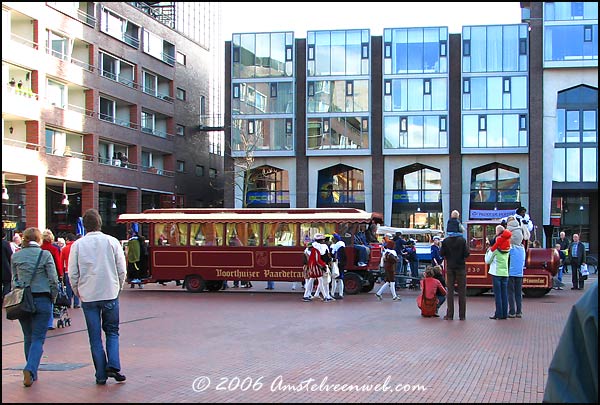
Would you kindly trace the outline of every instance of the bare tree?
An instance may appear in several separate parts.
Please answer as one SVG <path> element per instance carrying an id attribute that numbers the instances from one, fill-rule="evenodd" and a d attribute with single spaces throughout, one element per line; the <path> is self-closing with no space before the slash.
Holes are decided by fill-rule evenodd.
<path id="1" fill-rule="evenodd" d="M 226 179 L 228 174 L 232 175 L 233 180 L 231 182 L 225 181 L 223 185 L 223 190 L 227 187 L 232 187 L 237 191 L 235 199 L 241 202 L 242 207 L 245 208 L 248 206 L 247 196 L 248 188 L 250 183 L 255 162 L 255 153 L 256 147 L 261 138 L 255 133 L 251 134 L 240 131 L 240 138 L 238 150 L 244 152 L 244 156 L 238 157 L 233 155 L 229 156 L 233 161 L 233 170 L 223 172 Z M 228 149 L 233 152 L 233 146 Z M 231 141 L 226 140 L 232 146 Z M 212 183 L 211 186 L 216 187 Z"/>

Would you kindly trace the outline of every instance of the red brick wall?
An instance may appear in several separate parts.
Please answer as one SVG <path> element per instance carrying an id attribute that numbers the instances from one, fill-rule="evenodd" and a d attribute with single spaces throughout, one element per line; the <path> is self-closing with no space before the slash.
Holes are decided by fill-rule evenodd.
<path id="1" fill-rule="evenodd" d="M 141 194 L 140 190 L 127 190 L 127 202 L 126 213 L 139 213 L 141 208 Z"/>
<path id="2" fill-rule="evenodd" d="M 38 186 L 39 178 L 36 176 L 27 176 L 27 182 L 25 186 L 27 199 L 26 202 L 27 206 L 26 225 L 27 228 L 32 227 L 39 227 L 39 211 L 38 213 L 39 205 Z"/>
<path id="3" fill-rule="evenodd" d="M 40 124 L 39 126 L 39 121 L 27 121 L 25 122 L 26 128 L 26 142 L 30 143 L 31 144 L 40 145 L 40 137 L 39 130 Z"/>
<path id="4" fill-rule="evenodd" d="M 88 209 L 93 208 L 98 209 L 99 205 L 98 204 L 98 193 L 99 195 L 98 185 L 95 183 L 82 183 L 82 197 L 81 208 L 82 216 Z"/>

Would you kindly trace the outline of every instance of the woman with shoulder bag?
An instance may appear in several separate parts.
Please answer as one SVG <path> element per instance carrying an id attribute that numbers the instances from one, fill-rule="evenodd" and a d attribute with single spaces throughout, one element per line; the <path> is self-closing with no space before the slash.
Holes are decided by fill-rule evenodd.
<path id="1" fill-rule="evenodd" d="M 37 374 L 43 351 L 43 346 L 48 328 L 48 322 L 53 315 L 52 310 L 52 305 L 58 293 L 58 277 L 54 261 L 50 252 L 41 249 L 42 234 L 39 229 L 33 227 L 25 230 L 23 234 L 23 248 L 13 254 L 11 264 L 13 287 L 21 287 L 30 286 L 36 310 L 34 314 L 24 319 L 19 319 L 24 337 L 24 352 L 27 363 L 23 371 L 23 384 L 29 388 L 37 378 Z"/>

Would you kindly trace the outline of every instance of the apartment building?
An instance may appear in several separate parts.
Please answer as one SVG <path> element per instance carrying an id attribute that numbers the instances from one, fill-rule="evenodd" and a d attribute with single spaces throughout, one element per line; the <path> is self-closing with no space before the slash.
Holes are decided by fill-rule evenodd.
<path id="1" fill-rule="evenodd" d="M 371 36 L 368 26 L 342 30 L 307 31 L 306 38 L 295 38 L 292 32 L 235 33 L 226 44 L 226 87 L 232 91 L 225 104 L 226 169 L 232 186 L 225 190 L 225 206 L 355 207 L 384 213 L 385 223 L 392 226 L 443 228 L 451 210 L 459 209 L 463 219 L 502 218 L 525 205 L 536 226 L 533 237 L 550 246 L 560 230 L 580 234 L 592 252 L 598 252 L 598 221 L 597 104 L 598 72 L 597 3 L 578 2 L 522 3 L 522 24 L 464 26 L 460 34 L 449 34 L 447 27 L 389 27 L 379 36 Z"/>
<path id="2" fill-rule="evenodd" d="M 122 239 L 126 237 L 126 230 L 115 222 L 118 215 L 154 207 L 213 206 L 222 204 L 221 190 L 222 162 L 220 114 L 223 76 L 223 50 L 220 35 L 220 4 L 207 2 L 2 2 L 2 76 L 3 80 L 2 125 L 3 227 L 10 233 L 31 226 L 48 227 L 56 233 L 75 232 L 78 219 L 87 208 L 98 208 L 104 220 L 104 231 Z"/>

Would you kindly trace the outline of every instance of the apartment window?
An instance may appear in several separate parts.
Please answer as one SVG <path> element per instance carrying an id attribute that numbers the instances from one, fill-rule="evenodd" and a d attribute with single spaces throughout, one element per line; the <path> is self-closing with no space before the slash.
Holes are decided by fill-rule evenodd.
<path id="1" fill-rule="evenodd" d="M 68 49 L 69 39 L 61 34 L 56 33 L 52 31 L 48 31 L 47 48 L 49 53 L 53 56 L 60 59 L 66 60 L 68 56 Z"/>
<path id="2" fill-rule="evenodd" d="M 133 87 L 135 80 L 135 68 L 133 64 L 124 61 L 116 57 L 103 52 L 99 52 L 100 70 L 101 75 L 109 79 L 117 81 L 130 87 Z"/>
<path id="3" fill-rule="evenodd" d="M 584 42 L 592 42 L 593 38 L 592 33 L 592 26 L 590 25 L 586 25 L 588 26 L 584 26 Z"/>
<path id="4" fill-rule="evenodd" d="M 156 76 L 148 72 L 143 71 L 143 90 L 144 92 L 153 96 L 156 96 L 157 92 L 158 81 Z"/>
<path id="5" fill-rule="evenodd" d="M 425 79 L 424 81 L 423 92 L 424 90 L 424 95 L 431 95 L 431 79 Z"/>
<path id="6" fill-rule="evenodd" d="M 67 94 L 65 85 L 56 81 L 48 79 L 47 82 L 47 100 L 50 105 L 61 108 L 65 108 L 67 104 Z"/>
<path id="7" fill-rule="evenodd" d="M 118 39 L 137 49 L 139 46 L 139 27 L 126 19 L 116 14 L 105 8 L 103 8 L 101 14 L 101 22 L 100 27 L 101 31 Z"/>
<path id="8" fill-rule="evenodd" d="M 175 59 L 175 50 L 174 45 L 164 40 L 160 36 L 156 35 L 145 29 L 144 28 L 143 36 L 144 40 L 143 47 L 144 52 L 162 61 L 171 65 L 174 65 Z"/>
<path id="9" fill-rule="evenodd" d="M 195 170 L 195 175 L 199 177 L 203 177 L 204 175 L 204 166 L 200 165 L 196 165 Z"/>
<path id="10" fill-rule="evenodd" d="M 100 119 L 111 122 L 115 122 L 115 111 L 116 105 L 115 101 L 102 97 L 100 97 Z"/>
<path id="11" fill-rule="evenodd" d="M 471 45 L 470 40 L 463 40 L 463 56 L 467 57 L 470 56 L 471 52 L 471 48 L 470 45 Z"/>
<path id="12" fill-rule="evenodd" d="M 185 162 L 180 160 L 177 160 L 176 165 L 176 171 L 179 173 L 184 173 L 185 171 Z"/>
<path id="13" fill-rule="evenodd" d="M 354 82 L 352 81 L 346 81 L 346 96 L 352 96 L 354 93 Z"/>
<path id="14" fill-rule="evenodd" d="M 270 86 L 270 97 L 272 98 L 276 98 L 277 96 L 278 84 L 276 83 L 271 83 Z"/>
<path id="15" fill-rule="evenodd" d="M 154 133 L 155 125 L 155 115 L 151 113 L 144 111 L 142 111 L 141 115 L 142 131 L 148 133 Z"/>
<path id="16" fill-rule="evenodd" d="M 176 59 L 177 63 L 178 63 L 185 66 L 186 64 L 186 55 L 178 51 L 176 53 Z"/>
<path id="17" fill-rule="evenodd" d="M 185 126 L 178 124 L 176 126 L 176 134 L 179 136 L 184 136 L 185 134 Z"/>
<path id="18" fill-rule="evenodd" d="M 239 99 L 240 97 L 240 85 L 237 83 L 233 85 L 233 98 L 235 99 Z"/>
<path id="19" fill-rule="evenodd" d="M 186 92 L 184 89 L 178 88 L 177 87 L 176 96 L 178 100 L 186 101 Z"/>
<path id="20" fill-rule="evenodd" d="M 68 157 L 72 157 L 74 152 L 81 156 L 83 149 L 83 136 L 78 134 L 67 133 L 63 131 L 50 128 L 46 128 L 45 132 L 46 134 L 46 153 L 49 154 Z"/>
<path id="21" fill-rule="evenodd" d="M 209 168 L 209 177 L 212 179 L 216 179 L 217 177 L 217 170 L 213 168 Z"/>

